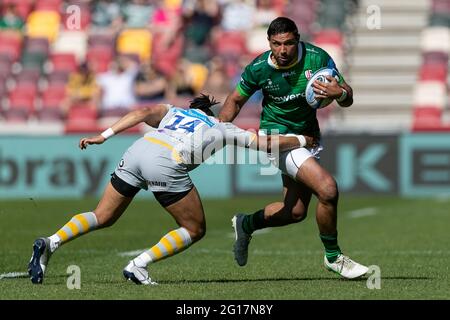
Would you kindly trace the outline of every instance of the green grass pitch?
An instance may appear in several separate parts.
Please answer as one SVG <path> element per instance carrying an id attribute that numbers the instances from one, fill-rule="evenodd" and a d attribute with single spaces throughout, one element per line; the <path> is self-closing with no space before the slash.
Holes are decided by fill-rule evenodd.
<path id="1" fill-rule="evenodd" d="M 92 210 L 97 203 L 96 199 L 46 201 L 42 200 L 0 201 L 0 299 L 148 299 L 167 300 L 188 299 L 201 300 L 254 299 L 258 300 L 349 299 L 449 299 L 450 255 L 448 229 L 450 224 L 449 199 L 401 199 L 393 197 L 354 197 L 343 195 L 340 200 L 338 225 L 340 245 L 343 251 L 358 262 L 379 266 L 381 273 L 380 289 L 367 288 L 367 279 L 347 281 L 323 268 L 323 250 L 314 216 L 315 202 L 312 201 L 308 218 L 299 224 L 265 230 L 254 235 L 250 248 L 248 265 L 244 267 L 237 266 L 232 256 L 233 234 L 230 220 L 235 212 L 253 212 L 276 198 L 250 197 L 227 200 L 204 200 L 207 223 L 207 232 L 205 238 L 180 254 L 150 266 L 149 271 L 153 279 L 159 282 L 158 286 L 138 286 L 123 279 L 122 270 L 135 251 L 148 248 L 155 243 L 167 232 L 176 227 L 171 217 L 154 201 L 135 201 L 113 227 L 91 233 L 65 245 L 52 257 L 43 285 L 32 285 L 28 277 L 23 275 L 30 257 L 32 241 L 37 237 L 52 234 L 75 214 Z M 68 274 L 67 269 L 72 264 L 81 269 L 81 289 L 69 290 L 67 286 Z M 10 277 L 14 271 L 18 277 Z"/>

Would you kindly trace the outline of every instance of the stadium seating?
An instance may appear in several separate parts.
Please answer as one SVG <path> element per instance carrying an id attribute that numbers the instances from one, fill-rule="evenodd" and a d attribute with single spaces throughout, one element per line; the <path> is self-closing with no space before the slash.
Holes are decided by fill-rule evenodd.
<path id="1" fill-rule="evenodd" d="M 21 54 L 22 38 L 20 34 L 8 32 L 0 32 L 0 56 L 7 56 L 12 63 L 18 60 Z"/>
<path id="2" fill-rule="evenodd" d="M 64 100 L 66 93 L 66 89 L 64 85 L 52 85 L 42 92 L 41 101 L 41 106 L 37 113 L 37 117 L 42 121 L 61 121 L 64 117 L 63 111 L 61 107 L 62 101 Z"/>
<path id="3" fill-rule="evenodd" d="M 59 12 L 55 11 L 39 10 L 31 12 L 27 19 L 27 24 L 26 22 L 27 30 L 27 35 L 30 37 L 40 37 L 47 38 L 51 44 L 57 37 L 60 25 L 60 17 Z"/>
<path id="4" fill-rule="evenodd" d="M 52 72 L 58 71 L 75 72 L 77 69 L 77 63 L 75 55 L 70 53 L 53 53 L 50 57 L 50 61 L 52 68 Z"/>
<path id="5" fill-rule="evenodd" d="M 126 29 L 120 33 L 117 42 L 117 52 L 120 54 L 136 54 L 140 57 L 141 61 L 146 61 L 150 59 L 152 42 L 152 36 L 149 30 L 143 29 Z"/>
<path id="6" fill-rule="evenodd" d="M 412 131 L 450 131 L 450 124 L 444 121 L 444 113 L 448 99 L 448 65 L 450 50 L 450 4 L 448 1 L 434 0 L 432 3 L 432 10 L 429 19 L 429 24 L 426 29 L 422 31 L 421 40 L 421 48 L 423 52 L 422 59 L 422 64 L 419 70 L 418 80 L 416 84 L 414 92 L 413 111 L 413 118 Z"/>
<path id="7" fill-rule="evenodd" d="M 84 105 L 77 105 L 71 107 L 68 112 L 65 125 L 65 132 L 68 133 L 93 132 L 97 132 L 99 128 L 97 124 L 97 112 L 89 107 Z"/>

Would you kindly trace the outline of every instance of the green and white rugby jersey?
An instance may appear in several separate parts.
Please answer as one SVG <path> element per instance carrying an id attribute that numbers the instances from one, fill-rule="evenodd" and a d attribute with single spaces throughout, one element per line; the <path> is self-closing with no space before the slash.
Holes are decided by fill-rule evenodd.
<path id="1" fill-rule="evenodd" d="M 262 90 L 264 98 L 262 102 L 262 111 L 260 121 L 260 129 L 265 131 L 269 134 L 275 130 L 282 134 L 290 133 L 320 136 L 320 131 L 315 110 L 308 105 L 305 98 L 305 90 L 308 81 L 317 70 L 324 67 L 337 68 L 332 58 L 322 49 L 309 43 L 300 42 L 297 61 L 288 67 L 277 67 L 270 58 L 271 50 L 267 51 L 256 58 L 246 67 L 236 88 L 240 95 L 248 97 L 258 90 Z M 339 84 L 344 81 L 343 77 L 339 76 Z"/>

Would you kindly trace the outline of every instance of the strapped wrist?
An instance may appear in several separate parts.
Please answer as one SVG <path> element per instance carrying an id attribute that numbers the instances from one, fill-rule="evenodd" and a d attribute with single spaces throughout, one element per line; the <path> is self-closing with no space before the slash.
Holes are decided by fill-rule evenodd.
<path id="1" fill-rule="evenodd" d="M 102 135 L 105 139 L 106 140 L 112 136 L 115 135 L 114 130 L 113 132 L 112 128 L 109 128 L 107 129 L 103 132 L 101 133 L 101 137 Z"/>

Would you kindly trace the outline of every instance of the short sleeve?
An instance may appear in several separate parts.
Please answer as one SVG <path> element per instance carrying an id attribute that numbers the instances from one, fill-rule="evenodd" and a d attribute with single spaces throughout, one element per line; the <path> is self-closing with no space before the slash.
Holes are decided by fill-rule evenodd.
<path id="1" fill-rule="evenodd" d="M 240 95 L 247 97 L 250 97 L 255 92 L 260 89 L 258 85 L 256 80 L 254 78 L 254 73 L 252 70 L 252 65 L 247 65 L 247 66 L 244 71 L 241 75 L 241 78 L 236 88 Z"/>

